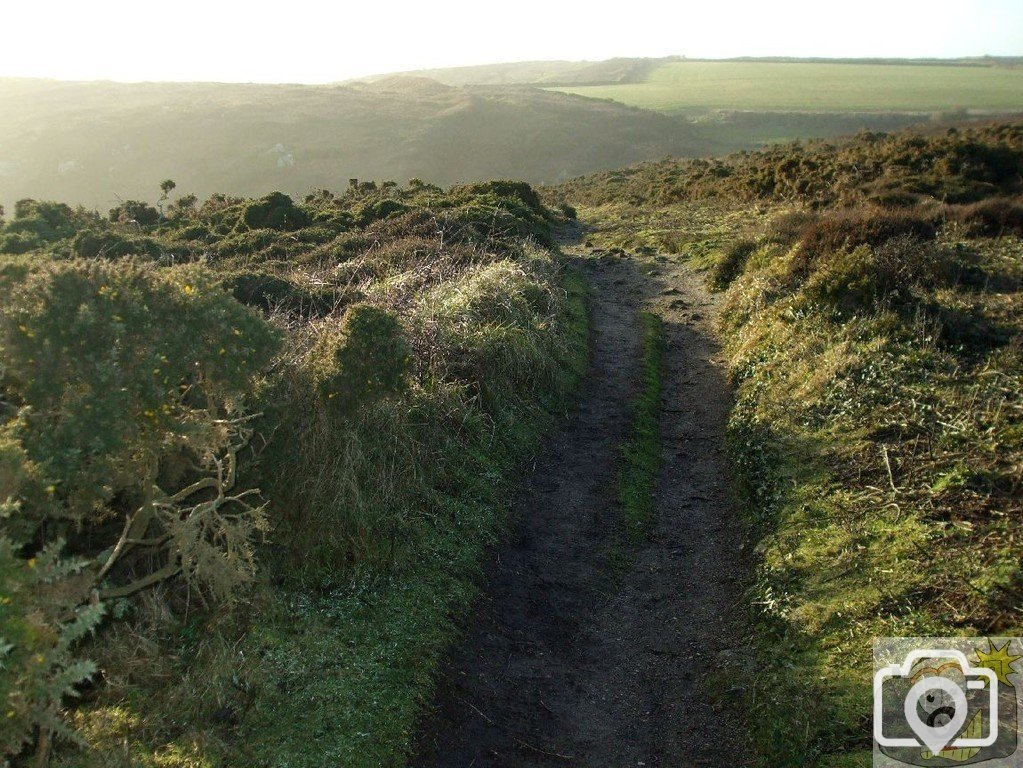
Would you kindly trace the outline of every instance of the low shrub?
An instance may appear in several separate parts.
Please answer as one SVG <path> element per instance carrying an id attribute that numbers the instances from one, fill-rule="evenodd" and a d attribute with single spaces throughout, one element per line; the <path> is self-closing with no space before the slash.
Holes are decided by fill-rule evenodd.
<path id="1" fill-rule="evenodd" d="M 878 246 L 896 237 L 909 235 L 922 240 L 934 240 L 937 230 L 932 220 L 921 215 L 906 213 L 882 212 L 865 209 L 852 209 L 825 216 L 809 224 L 801 234 L 800 241 L 803 250 L 813 257 L 861 245 Z"/>
<path id="2" fill-rule="evenodd" d="M 398 201 L 391 199 L 384 199 L 366 205 L 356 214 L 356 219 L 360 225 L 364 227 L 376 221 L 388 218 L 397 214 L 403 213 L 409 210 L 408 206 Z"/>
<path id="3" fill-rule="evenodd" d="M 243 221 L 251 229 L 269 229 L 283 231 L 293 231 L 307 226 L 310 222 L 310 218 L 307 212 L 295 205 L 291 197 L 279 192 L 274 192 L 244 206 Z"/>
<path id="4" fill-rule="evenodd" d="M 781 214 L 773 218 L 771 222 L 768 237 L 769 242 L 790 247 L 795 244 L 809 227 L 819 219 L 819 214 L 805 210 L 792 210 Z"/>
<path id="5" fill-rule="evenodd" d="M 914 289 L 924 286 L 932 289 L 949 284 L 958 274 L 951 258 L 943 250 L 904 234 L 886 241 L 875 247 L 861 245 L 855 248 L 836 252 L 818 260 L 803 288 L 803 297 L 811 302 L 838 307 L 844 310 L 870 309 L 883 300 L 894 303 L 908 304 L 915 301 Z"/>
<path id="6" fill-rule="evenodd" d="M 86 229 L 78 232 L 71 241 L 72 253 L 76 256 L 90 258 L 116 258 L 134 255 L 152 257 L 157 257 L 163 254 L 164 250 L 160 243 L 150 237 L 125 235 L 117 232 Z"/>
<path id="7" fill-rule="evenodd" d="M 111 222 L 126 224 L 130 223 L 140 226 L 148 226 L 156 224 L 160 221 L 160 214 L 157 209 L 142 201 L 128 200 L 109 211 L 109 218 Z"/>
<path id="8" fill-rule="evenodd" d="M 36 235 L 30 233 L 12 232 L 4 232 L 0 234 L 0 253 L 18 255 L 23 254 L 42 247 L 45 245 L 45 241 Z"/>
<path id="9" fill-rule="evenodd" d="M 322 334 L 312 354 L 311 367 L 319 392 L 334 408 L 349 414 L 383 397 L 401 392 L 406 384 L 411 362 L 410 349 L 403 337 L 397 317 L 385 309 L 367 304 L 357 304 L 348 308 L 336 333 L 329 332 Z"/>
<path id="10" fill-rule="evenodd" d="M 974 228 L 978 233 L 993 236 L 999 236 L 1011 233 L 1023 235 L 1023 200 L 1018 198 L 997 197 L 954 209 L 952 215 L 956 219 Z"/>
<path id="11" fill-rule="evenodd" d="M 224 280 L 224 285 L 240 303 L 269 312 L 283 312 L 300 317 L 309 318 L 322 316 L 336 309 L 340 298 L 333 286 L 296 285 L 293 281 L 268 272 L 248 271 L 242 271 L 228 274 Z"/>

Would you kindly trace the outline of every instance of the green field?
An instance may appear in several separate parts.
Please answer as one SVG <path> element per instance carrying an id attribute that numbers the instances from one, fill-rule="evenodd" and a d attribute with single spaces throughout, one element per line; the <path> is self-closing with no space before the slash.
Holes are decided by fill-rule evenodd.
<path id="1" fill-rule="evenodd" d="M 589 97 L 611 99 L 632 106 L 678 114 L 718 109 L 728 110 L 831 112 L 929 112 L 965 109 L 983 112 L 1009 112 L 1023 110 L 1023 69 L 1001 67 L 727 61 L 684 61 L 664 63 L 652 70 L 642 83 L 588 86 L 557 89 Z"/>

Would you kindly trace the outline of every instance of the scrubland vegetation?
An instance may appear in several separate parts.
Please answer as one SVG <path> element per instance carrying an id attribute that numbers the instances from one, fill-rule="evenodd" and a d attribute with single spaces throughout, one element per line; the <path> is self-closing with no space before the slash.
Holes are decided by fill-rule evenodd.
<path id="1" fill-rule="evenodd" d="M 73 766 L 401 765 L 454 617 L 473 594 L 484 549 L 501 528 L 506 482 L 581 374 L 586 338 L 582 285 L 550 248 L 552 213 L 525 183 L 497 182 L 443 190 L 414 180 L 406 187 L 354 182 L 341 195 L 318 190 L 299 202 L 277 192 L 258 199 L 176 197 L 173 182 L 163 184 L 159 207 L 128 200 L 103 215 L 58 203 L 22 199 L 0 229 L 0 498 L 2 505 L 0 636 L 3 753 L 16 762 Z"/>
<path id="2" fill-rule="evenodd" d="M 726 670 L 727 694 L 747 724 L 751 749 L 762 765 L 868 766 L 871 761 L 871 649 L 874 636 L 1018 635 L 1023 629 L 1020 557 L 1023 439 L 1023 126 L 1015 123 L 933 133 L 865 134 L 845 142 L 799 144 L 707 162 L 667 161 L 571 182 L 547 194 L 579 205 L 579 217 L 599 223 L 590 239 L 605 247 L 666 249 L 690 257 L 724 295 L 722 330 L 736 396 L 729 437 L 751 553 L 758 565 L 747 592 L 748 611 L 735 630 L 751 653 Z"/>

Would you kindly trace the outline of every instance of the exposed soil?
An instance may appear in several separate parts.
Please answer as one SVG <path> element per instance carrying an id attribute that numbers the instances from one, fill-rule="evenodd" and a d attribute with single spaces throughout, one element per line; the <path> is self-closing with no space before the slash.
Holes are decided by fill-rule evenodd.
<path id="1" fill-rule="evenodd" d="M 707 681 L 721 650 L 733 647 L 726 621 L 738 600 L 743 568 L 740 535 L 732 500 L 723 439 L 730 397 L 713 331 L 716 304 L 690 269 L 668 257 L 642 259 L 594 256 L 570 247 L 591 277 L 592 366 L 576 405 L 533 464 L 514 500 L 511 534 L 494 552 L 487 585 L 468 624 L 465 638 L 446 661 L 432 712 L 422 725 L 413 767 L 466 768 L 563 765 L 596 766 L 742 766 L 737 727 L 711 705 L 711 689 L 722 681 Z M 659 484 L 656 518 L 647 541 L 627 544 L 618 528 L 617 477 L 620 449 L 630 426 L 630 403 L 640 379 L 641 331 L 639 309 L 649 308 L 663 317 L 667 339 L 662 426 L 664 465 Z"/>

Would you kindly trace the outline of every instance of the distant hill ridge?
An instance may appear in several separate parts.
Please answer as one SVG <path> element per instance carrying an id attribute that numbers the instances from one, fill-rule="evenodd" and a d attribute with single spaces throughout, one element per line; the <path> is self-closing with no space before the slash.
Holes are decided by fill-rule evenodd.
<path id="1" fill-rule="evenodd" d="M 661 64 L 673 62 L 740 62 L 893 65 L 1008 67 L 1023 67 L 1023 57 L 999 57 L 991 56 L 951 58 L 913 58 L 909 59 L 889 58 L 763 57 L 735 57 L 723 59 L 690 58 L 676 55 L 656 58 L 620 57 L 599 61 L 575 61 L 559 60 L 516 62 L 421 70 L 375 75 L 347 82 L 371 82 L 395 76 L 415 76 L 426 77 L 445 84 L 460 86 L 478 84 L 492 85 L 525 84 L 544 86 L 565 86 L 608 85 L 641 82 L 652 69 Z"/>

